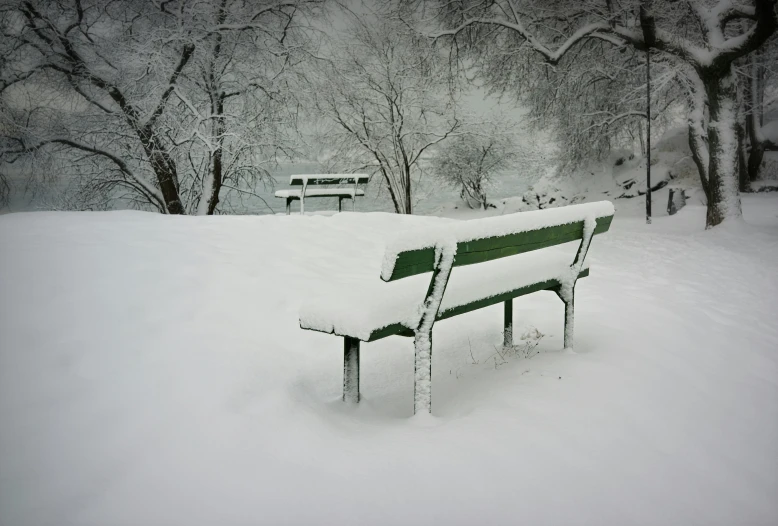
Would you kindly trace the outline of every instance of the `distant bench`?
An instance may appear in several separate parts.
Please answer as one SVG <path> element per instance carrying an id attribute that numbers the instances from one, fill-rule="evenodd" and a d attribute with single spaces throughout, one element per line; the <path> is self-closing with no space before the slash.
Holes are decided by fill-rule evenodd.
<path id="1" fill-rule="evenodd" d="M 286 212 L 288 216 L 291 212 L 291 201 L 300 200 L 300 213 L 304 214 L 305 198 L 338 197 L 338 211 L 342 211 L 342 199 L 347 198 L 352 199 L 352 205 L 355 210 L 355 196 L 364 196 L 364 191 L 358 188 L 358 184 L 367 184 L 369 177 L 363 174 L 313 174 L 309 175 L 291 175 L 290 186 L 302 186 L 300 190 L 293 189 L 275 191 L 275 197 L 286 199 Z M 350 187 L 344 187 L 308 190 L 308 186 L 317 186 L 320 185 L 350 185 Z"/>
<path id="2" fill-rule="evenodd" d="M 300 328 L 335 334 L 344 338 L 344 372 L 343 401 L 359 402 L 359 363 L 360 341 L 370 342 L 394 335 L 414 337 L 415 359 L 414 394 L 414 412 L 431 411 L 431 371 L 432 331 L 434 322 L 504 302 L 504 346 L 512 346 L 512 299 L 541 290 L 554 291 L 565 304 L 564 347 L 572 349 L 573 343 L 574 290 L 577 279 L 588 276 L 590 270 L 584 263 L 593 235 L 608 231 L 615 210 L 609 201 L 597 202 L 454 223 L 439 227 L 411 231 L 402 234 L 386 248 L 381 278 L 386 283 L 421 274 L 433 273 L 422 300 L 419 280 L 391 285 L 365 284 L 350 295 L 345 291 L 334 298 L 321 299 L 304 305 L 300 315 Z M 552 250 L 539 250 L 580 239 L 574 260 L 570 262 L 571 255 Z M 492 263 L 487 270 L 478 264 L 525 253 L 522 257 Z M 456 271 L 456 278 L 449 283 L 452 267 L 465 267 Z"/>

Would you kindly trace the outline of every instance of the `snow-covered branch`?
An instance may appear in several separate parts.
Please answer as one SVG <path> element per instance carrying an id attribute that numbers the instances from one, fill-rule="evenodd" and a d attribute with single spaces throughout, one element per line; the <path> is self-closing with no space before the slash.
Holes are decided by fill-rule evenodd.
<path id="1" fill-rule="evenodd" d="M 468 29 L 480 25 L 495 26 L 513 31 L 522 37 L 537 53 L 541 54 L 548 63 L 554 65 L 558 63 L 564 55 L 578 43 L 590 36 L 597 34 L 601 35 L 609 32 L 611 28 L 607 23 L 594 23 L 585 25 L 577 30 L 560 45 L 555 49 L 551 49 L 545 45 L 533 34 L 525 28 L 518 18 L 513 22 L 497 18 L 486 18 L 480 17 L 467 19 L 455 28 L 434 32 L 427 35 L 431 38 L 436 39 L 447 36 L 456 36 Z"/>
<path id="2" fill-rule="evenodd" d="M 68 138 L 51 138 L 36 143 L 32 145 L 27 145 L 21 144 L 20 148 L 12 149 L 8 149 L 0 151 L 0 157 L 11 155 L 19 155 L 36 152 L 51 144 L 59 144 L 80 151 L 106 159 L 112 163 L 124 175 L 131 179 L 131 181 L 141 189 L 145 197 L 147 197 L 151 203 L 163 210 L 165 209 L 164 202 L 164 198 L 157 188 L 156 188 L 135 173 L 123 159 L 118 155 L 101 148 L 84 144 Z"/>

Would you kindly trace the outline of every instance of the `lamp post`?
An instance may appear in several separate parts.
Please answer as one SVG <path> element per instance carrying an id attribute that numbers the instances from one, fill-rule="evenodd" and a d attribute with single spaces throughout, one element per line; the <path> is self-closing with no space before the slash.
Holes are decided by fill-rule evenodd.
<path id="1" fill-rule="evenodd" d="M 647 118 L 647 156 L 646 179 L 646 223 L 651 225 L 651 176 L 651 110 L 650 99 L 651 95 L 650 86 L 650 47 L 646 47 L 646 69 L 647 91 L 647 106 L 646 110 Z"/>

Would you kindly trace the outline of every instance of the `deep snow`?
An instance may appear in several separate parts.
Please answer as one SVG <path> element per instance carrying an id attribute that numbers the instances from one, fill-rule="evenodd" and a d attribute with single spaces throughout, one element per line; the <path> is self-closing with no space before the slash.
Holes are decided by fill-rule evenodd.
<path id="1" fill-rule="evenodd" d="M 311 294 L 329 294 L 378 279 L 385 242 L 401 230 L 440 224 L 443 219 L 382 214 L 188 218 L 136 212 L 8 214 L 0 222 L 0 525 L 422 524 L 765 525 L 778 523 L 778 198 L 769 194 L 744 196 L 745 222 L 704 230 L 705 209 L 693 202 L 678 214 L 644 225 L 642 199 L 619 200 L 611 232 L 595 238 L 590 256 L 593 273 L 576 286 L 576 354 L 562 351 L 563 305 L 552 293 L 537 293 L 514 301 L 516 334 L 531 325 L 544 334 L 534 354 L 500 358 L 502 312 L 499 305 L 435 324 L 433 353 L 433 417 L 413 414 L 413 341 L 398 336 L 362 346 L 362 404 L 342 404 L 342 339 L 298 328 L 298 308 Z"/>

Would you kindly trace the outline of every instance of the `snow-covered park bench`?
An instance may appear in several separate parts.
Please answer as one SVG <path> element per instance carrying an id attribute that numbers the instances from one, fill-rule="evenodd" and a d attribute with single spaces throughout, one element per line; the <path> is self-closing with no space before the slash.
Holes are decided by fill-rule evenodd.
<path id="1" fill-rule="evenodd" d="M 364 196 L 364 191 L 358 188 L 359 184 L 367 184 L 369 176 L 362 174 L 308 174 L 306 175 L 291 175 L 290 180 L 290 186 L 302 186 L 300 190 L 292 189 L 275 191 L 275 197 L 286 199 L 286 215 L 291 214 L 291 201 L 300 200 L 300 213 L 304 214 L 305 198 L 338 197 L 338 211 L 342 211 L 342 199 L 347 198 L 352 199 L 352 204 L 355 209 L 355 200 L 357 196 Z M 308 189 L 308 186 L 321 186 L 324 185 L 350 185 L 331 188 Z"/>
<path id="2" fill-rule="evenodd" d="M 564 347 L 573 349 L 574 290 L 577 279 L 588 276 L 589 270 L 585 260 L 593 235 L 608 231 L 615 210 L 609 201 L 597 202 L 467 221 L 401 234 L 386 247 L 380 278 L 386 283 L 431 272 L 431 278 L 424 294 L 424 277 L 393 284 L 367 283 L 351 294 L 344 293 L 336 298 L 321 298 L 303 305 L 300 315 L 300 328 L 334 334 L 344 338 L 344 372 L 343 401 L 359 402 L 359 363 L 360 341 L 371 342 L 393 335 L 414 337 L 415 359 L 414 394 L 414 412 L 431 411 L 431 362 L 433 325 L 437 321 L 504 302 L 504 346 L 512 346 L 513 298 L 544 290 L 554 291 L 565 304 Z M 570 251 L 546 248 L 580 240 L 574 259 Z M 450 281 L 453 267 L 459 267 Z"/>

